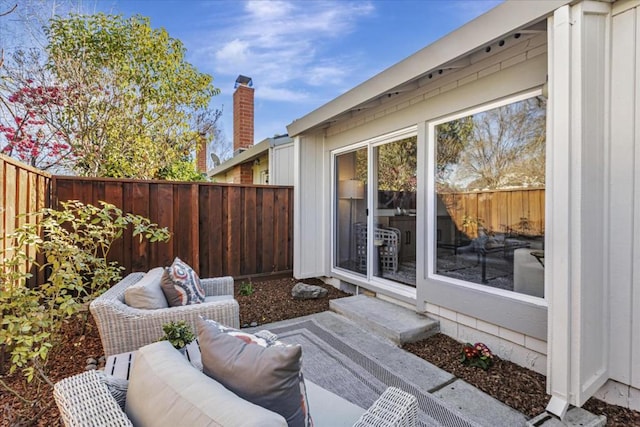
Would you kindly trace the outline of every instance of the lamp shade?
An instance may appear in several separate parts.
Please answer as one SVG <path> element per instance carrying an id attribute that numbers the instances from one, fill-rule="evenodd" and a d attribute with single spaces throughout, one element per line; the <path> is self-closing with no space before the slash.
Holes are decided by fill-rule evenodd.
<path id="1" fill-rule="evenodd" d="M 338 195 L 340 199 L 364 199 L 364 184 L 361 180 L 351 179 L 349 180 L 343 180 L 339 182 Z"/>

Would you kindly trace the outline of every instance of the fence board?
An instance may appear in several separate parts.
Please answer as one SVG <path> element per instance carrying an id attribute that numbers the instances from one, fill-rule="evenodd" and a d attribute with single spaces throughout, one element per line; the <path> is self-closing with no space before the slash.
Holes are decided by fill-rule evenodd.
<path id="1" fill-rule="evenodd" d="M 4 238 L 0 239 L 0 251 L 6 255 L 11 255 L 5 251 L 13 246 L 13 242 L 7 240 L 6 236 L 14 232 L 17 227 L 29 221 L 36 221 L 34 217 L 27 218 L 23 215 L 35 212 L 41 208 L 48 206 L 50 201 L 51 175 L 9 157 L 0 154 L 0 235 Z M 28 284 L 34 286 L 44 275 L 33 265 L 25 265 L 24 269 L 29 271 L 34 275 Z M 27 254 L 35 255 L 33 248 L 27 248 Z M 35 260 L 41 261 L 39 254 Z"/>
<path id="2" fill-rule="evenodd" d="M 540 236 L 544 234 L 545 221 L 544 214 L 545 189 L 522 189 L 520 190 L 501 190 L 464 193 L 442 193 L 438 195 L 446 208 L 447 212 L 458 229 L 470 238 L 477 238 L 477 223 L 481 224 L 486 230 L 496 233 L 513 233 L 534 236 Z"/>
<path id="3" fill-rule="evenodd" d="M 292 187 L 244 186 L 222 184 L 119 180 L 70 177 L 55 177 L 58 200 L 77 199 L 85 203 L 98 203 L 100 197 L 125 211 L 146 216 L 159 225 L 168 227 L 173 234 L 169 244 L 139 244 L 137 238 L 126 237 L 114 243 L 109 258 L 126 267 L 125 274 L 131 271 L 144 271 L 159 265 L 169 265 L 176 255 L 191 265 L 203 277 L 230 275 L 237 277 L 292 270 Z"/>

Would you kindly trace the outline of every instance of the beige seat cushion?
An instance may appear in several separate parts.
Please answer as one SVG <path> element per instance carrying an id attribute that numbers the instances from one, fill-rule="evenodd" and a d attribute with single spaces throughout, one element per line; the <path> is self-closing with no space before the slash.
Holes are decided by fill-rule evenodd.
<path id="1" fill-rule="evenodd" d="M 135 426 L 173 427 L 178 426 L 268 427 L 275 426 L 287 427 L 287 423 L 282 416 L 242 399 L 216 381 L 196 369 L 167 341 L 161 341 L 141 348 L 136 355 L 130 376 L 125 411 Z"/>
<path id="2" fill-rule="evenodd" d="M 124 300 L 127 305 L 134 308 L 145 309 L 157 309 L 169 307 L 167 300 L 161 288 L 161 281 L 164 270 L 162 267 L 156 267 L 145 274 L 142 279 L 135 284 L 127 288 L 124 293 Z"/>

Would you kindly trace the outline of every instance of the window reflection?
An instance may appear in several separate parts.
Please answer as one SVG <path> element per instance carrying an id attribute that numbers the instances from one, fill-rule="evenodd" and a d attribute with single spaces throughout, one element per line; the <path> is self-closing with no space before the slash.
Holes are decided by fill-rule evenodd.
<path id="1" fill-rule="evenodd" d="M 540 97 L 534 97 L 475 114 L 449 121 L 436 126 L 435 138 L 436 150 L 435 180 L 436 202 L 436 253 L 435 272 L 443 276 L 541 297 L 544 297 L 544 234 L 546 111 L 546 101 Z"/>

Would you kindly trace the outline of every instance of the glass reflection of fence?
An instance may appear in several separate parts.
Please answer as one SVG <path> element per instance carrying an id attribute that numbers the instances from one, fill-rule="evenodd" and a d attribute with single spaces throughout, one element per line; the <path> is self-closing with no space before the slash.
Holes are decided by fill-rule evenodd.
<path id="1" fill-rule="evenodd" d="M 438 202 L 446 209 L 446 213 L 451 219 L 458 230 L 471 239 L 478 237 L 478 231 L 483 229 L 487 234 L 496 234 L 515 235 L 533 237 L 544 235 L 545 223 L 545 190 L 541 188 L 533 188 L 531 189 L 503 190 L 496 190 L 472 192 L 454 192 L 438 194 Z M 445 213 L 439 212 L 438 217 Z"/>

